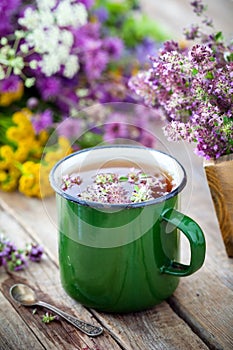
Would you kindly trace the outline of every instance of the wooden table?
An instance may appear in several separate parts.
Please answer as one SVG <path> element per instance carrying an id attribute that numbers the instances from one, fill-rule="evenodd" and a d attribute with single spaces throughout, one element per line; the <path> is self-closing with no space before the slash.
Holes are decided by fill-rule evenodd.
<path id="1" fill-rule="evenodd" d="M 227 257 L 218 226 L 202 166 L 202 160 L 193 154 L 192 149 L 183 144 L 167 144 L 161 141 L 158 147 L 165 149 L 174 155 L 183 163 L 188 173 L 189 180 L 186 188 L 183 193 L 182 205 L 184 213 L 194 218 L 204 230 L 207 243 L 207 254 L 204 266 L 192 276 L 183 278 L 173 296 L 159 305 L 147 311 L 124 315 L 100 313 L 84 307 L 67 296 L 60 284 L 57 253 L 56 213 L 54 196 L 43 201 L 27 198 L 17 193 L 8 194 L 0 193 L 0 231 L 16 243 L 19 248 L 32 241 L 39 242 L 44 246 L 46 253 L 41 263 L 31 263 L 28 268 L 21 272 L 13 273 L 6 273 L 4 269 L 0 268 L 0 349 L 26 350 L 31 349 L 79 349 L 106 350 L 125 349 L 129 350 L 168 349 L 233 349 L 233 260 Z M 41 319 L 46 310 L 38 309 L 37 314 L 32 314 L 32 308 L 21 307 L 11 300 L 9 296 L 9 289 L 11 285 L 18 282 L 24 282 L 33 287 L 41 298 L 56 305 L 66 311 L 89 322 L 103 326 L 104 334 L 96 338 L 90 338 L 77 330 L 71 325 L 64 321 L 55 321 L 48 324 L 43 323 Z M 187 242 L 182 241 L 182 261 L 186 263 L 189 257 Z"/>

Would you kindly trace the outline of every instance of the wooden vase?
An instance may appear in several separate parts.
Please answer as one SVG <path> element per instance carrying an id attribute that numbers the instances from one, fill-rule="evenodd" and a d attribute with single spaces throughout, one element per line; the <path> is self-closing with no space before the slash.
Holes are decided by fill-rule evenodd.
<path id="1" fill-rule="evenodd" d="M 221 157 L 216 160 L 204 160 L 204 167 L 210 190 L 214 204 L 220 228 L 227 253 L 229 257 L 233 258 L 233 154 L 229 154 Z"/>

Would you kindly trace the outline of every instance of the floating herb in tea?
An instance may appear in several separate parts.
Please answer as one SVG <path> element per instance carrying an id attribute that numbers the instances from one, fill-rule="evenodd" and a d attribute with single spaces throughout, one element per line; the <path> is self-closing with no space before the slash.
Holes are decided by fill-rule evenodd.
<path id="1" fill-rule="evenodd" d="M 151 173 L 144 172 L 140 169 L 123 167 L 110 167 L 100 169 L 99 172 L 95 171 L 83 171 L 78 174 L 63 175 L 61 188 L 72 196 L 87 201 L 112 204 L 137 203 L 155 199 L 170 193 L 174 186 L 173 178 L 165 172 L 157 169 Z"/>

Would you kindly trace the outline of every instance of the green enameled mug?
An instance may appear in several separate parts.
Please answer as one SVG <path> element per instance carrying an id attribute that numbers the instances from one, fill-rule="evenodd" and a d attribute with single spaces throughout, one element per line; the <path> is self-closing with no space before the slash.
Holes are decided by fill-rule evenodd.
<path id="1" fill-rule="evenodd" d="M 114 145 L 82 150 L 72 154 L 58 162 L 51 171 L 50 178 L 51 184 L 57 194 L 57 201 L 59 236 L 59 260 L 61 280 L 63 287 L 68 294 L 85 306 L 106 312 L 132 312 L 149 308 L 161 302 L 173 294 L 178 285 L 180 277 L 191 275 L 202 266 L 205 256 L 205 240 L 202 230 L 195 221 L 178 211 L 179 201 L 179 195 L 186 183 L 186 174 L 181 164 L 175 159 L 169 155 L 156 150 L 142 147 L 122 145 Z M 78 172 L 83 169 L 98 169 L 111 160 L 128 161 L 142 168 L 146 165 L 158 167 L 171 174 L 176 185 L 171 192 L 161 197 L 145 202 L 125 204 L 104 204 L 84 201 L 79 198 L 73 197 L 61 189 L 61 180 L 63 175 Z M 186 236 L 190 244 L 191 256 L 189 266 L 179 263 L 180 247 L 180 231 Z"/>

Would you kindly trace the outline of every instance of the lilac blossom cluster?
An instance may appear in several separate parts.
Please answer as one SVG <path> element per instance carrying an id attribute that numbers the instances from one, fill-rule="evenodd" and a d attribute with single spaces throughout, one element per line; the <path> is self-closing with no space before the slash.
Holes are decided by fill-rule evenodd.
<path id="1" fill-rule="evenodd" d="M 129 85 L 139 96 L 143 98 L 146 105 L 157 108 L 161 108 L 168 122 L 164 129 L 165 133 L 169 140 L 184 140 L 197 143 L 195 153 L 207 159 L 213 158 L 217 159 L 222 155 L 233 153 L 233 106 L 232 102 L 233 84 L 233 59 L 232 46 L 224 43 L 221 33 L 207 35 L 197 26 L 192 26 L 190 30 L 185 31 L 186 39 L 191 40 L 199 39 L 201 43 L 196 43 L 189 48 L 180 48 L 177 42 L 172 41 L 166 42 L 157 57 L 151 57 L 152 68 L 145 72 L 141 72 L 130 80 Z M 191 1 L 195 14 L 203 17 L 202 21 L 206 26 L 211 27 L 213 23 L 204 16 L 205 8 L 201 0 Z"/>
<path id="2" fill-rule="evenodd" d="M 115 111 L 109 114 L 106 118 L 104 126 L 104 141 L 110 143 L 114 143 L 118 139 L 122 139 L 129 140 L 143 144 L 145 147 L 149 147 L 153 148 L 156 144 L 156 138 L 154 134 L 150 132 L 150 122 L 153 118 L 153 120 L 159 119 L 159 115 L 158 111 L 151 111 L 143 106 L 137 105 L 131 112 Z"/>
<path id="3" fill-rule="evenodd" d="M 0 267 L 3 266 L 12 271 L 16 271 L 23 270 L 28 265 L 28 261 L 26 257 L 31 261 L 36 262 L 40 262 L 42 257 L 43 252 L 43 248 L 40 245 L 36 244 L 31 244 L 27 246 L 25 250 L 19 249 L 18 249 L 14 243 L 13 243 L 8 239 L 1 235 L 0 238 Z"/>

